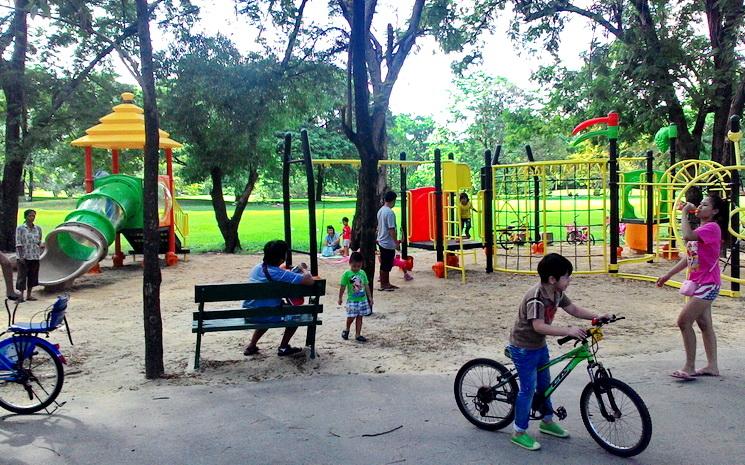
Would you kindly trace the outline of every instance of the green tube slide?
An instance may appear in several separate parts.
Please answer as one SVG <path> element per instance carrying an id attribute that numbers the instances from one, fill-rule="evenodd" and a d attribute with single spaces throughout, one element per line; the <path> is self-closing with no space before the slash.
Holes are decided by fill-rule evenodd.
<path id="1" fill-rule="evenodd" d="M 124 175 L 111 175 L 94 180 L 95 189 L 81 198 L 78 202 L 76 210 L 67 215 L 64 222 L 48 234 L 45 241 L 45 251 L 41 258 L 39 284 L 49 286 L 65 283 L 84 273 L 106 256 L 109 247 L 121 229 L 142 223 L 143 192 L 141 179 Z"/>

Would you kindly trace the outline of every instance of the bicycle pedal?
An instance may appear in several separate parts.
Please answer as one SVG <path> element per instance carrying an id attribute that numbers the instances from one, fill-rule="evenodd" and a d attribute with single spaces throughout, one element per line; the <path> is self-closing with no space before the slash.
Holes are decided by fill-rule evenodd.
<path id="1" fill-rule="evenodd" d="M 566 407 L 560 406 L 555 410 L 554 414 L 556 415 L 559 420 L 564 420 L 567 416 L 567 412 L 565 408 Z"/>

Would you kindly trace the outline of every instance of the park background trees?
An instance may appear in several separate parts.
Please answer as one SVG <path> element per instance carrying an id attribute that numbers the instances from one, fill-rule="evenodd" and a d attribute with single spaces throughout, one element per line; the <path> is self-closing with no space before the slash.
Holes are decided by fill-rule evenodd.
<path id="1" fill-rule="evenodd" d="M 648 144 L 657 128 L 676 121 L 680 130 L 678 151 L 685 157 L 704 157 L 725 162 L 722 146 L 725 117 L 742 109 L 744 83 L 741 52 L 736 45 L 742 29 L 742 1 L 640 1 L 596 0 L 591 2 L 478 0 L 467 2 L 440 0 L 399 2 L 364 0 L 326 0 L 327 16 L 307 18 L 308 1 L 234 1 L 243 33 L 256 35 L 256 47 L 245 51 L 217 31 L 193 31 L 202 13 L 188 2 L 163 1 L 149 3 L 158 37 L 168 37 L 171 47 L 156 44 L 155 71 L 164 127 L 185 143 L 176 175 L 193 188 L 209 194 L 227 252 L 242 249 L 236 232 L 251 196 L 277 197 L 278 135 L 307 127 L 317 157 L 363 159 L 362 178 L 346 169 L 317 167 L 316 198 L 323 193 L 357 193 L 359 224 L 375 221 L 366 206 L 376 210 L 376 195 L 398 183 L 374 162 L 406 151 L 410 158 L 428 159 L 436 145 L 478 168 L 483 150 L 502 144 L 503 161 L 524 161 L 524 145 L 530 144 L 538 159 L 562 158 L 571 154 L 562 138 L 576 122 L 615 110 L 622 114 L 621 147 L 634 151 Z M 4 10 L 0 104 L 4 110 L 2 187 L 0 245 L 11 250 L 19 195 L 32 193 L 34 183 L 46 190 L 69 193 L 81 184 L 82 169 L 67 143 L 107 111 L 126 87 L 112 72 L 112 53 L 122 57 L 130 70 L 137 71 L 136 12 L 133 2 L 35 2 L 18 0 Z M 453 84 L 450 117 L 426 121 L 427 115 L 398 115 L 390 112 L 390 98 L 408 57 L 417 51 L 417 42 L 432 37 L 453 57 L 457 77 Z M 554 53 L 561 47 L 561 34 L 568 21 L 582 20 L 596 32 L 583 55 L 583 66 L 571 69 L 558 60 L 537 70 L 531 82 L 510 82 L 480 62 L 482 48 L 499 17 L 509 16 L 514 44 L 528 60 L 541 49 Z M 357 69 L 352 48 L 353 6 L 364 9 Z M 411 170 L 413 186 L 431 180 L 431 169 Z M 373 164 L 377 175 L 374 195 L 360 179 L 371 180 Z M 122 159 L 134 172 L 143 168 L 136 157 Z"/>

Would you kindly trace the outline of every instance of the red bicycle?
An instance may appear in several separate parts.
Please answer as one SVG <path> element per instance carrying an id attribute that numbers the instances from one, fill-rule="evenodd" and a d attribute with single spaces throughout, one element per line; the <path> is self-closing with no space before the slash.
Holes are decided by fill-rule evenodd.
<path id="1" fill-rule="evenodd" d="M 595 244 L 595 238 L 590 232 L 590 226 L 577 226 L 577 219 L 579 215 L 576 215 L 572 224 L 567 224 L 566 227 L 567 234 L 566 241 L 571 244 L 579 244 L 579 245 L 590 242 L 591 246 Z"/>

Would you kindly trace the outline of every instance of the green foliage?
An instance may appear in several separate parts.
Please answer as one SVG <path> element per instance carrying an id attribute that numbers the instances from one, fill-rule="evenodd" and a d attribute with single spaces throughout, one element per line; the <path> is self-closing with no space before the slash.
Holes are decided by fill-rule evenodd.
<path id="1" fill-rule="evenodd" d="M 84 135 L 86 129 L 98 124 L 98 119 L 111 112 L 113 105 L 120 103 L 119 94 L 130 89 L 117 81 L 111 72 L 99 72 L 91 75 L 89 79 L 80 84 L 78 93 L 56 112 L 56 116 L 45 126 L 43 131 L 36 132 L 33 138 L 27 141 L 31 150 L 27 163 L 27 169 L 34 169 L 34 186 L 58 194 L 63 191 L 69 195 L 83 190 L 84 167 L 82 149 L 70 146 L 71 141 Z M 26 95 L 31 117 L 48 111 L 56 92 L 61 92 L 67 82 L 38 66 L 32 66 L 26 72 L 28 85 Z M 126 151 L 120 159 L 121 171 L 138 173 L 142 165 L 142 155 L 127 156 Z M 111 160 L 110 154 L 100 150 L 94 150 L 94 165 L 96 169 L 110 170 Z"/>
<path id="2" fill-rule="evenodd" d="M 736 48 L 738 38 L 742 31 L 745 15 L 741 2 L 659 1 L 594 0 L 590 1 L 540 0 L 530 1 L 478 0 L 471 2 L 435 0 L 425 15 L 427 23 L 445 51 L 457 51 L 466 54 L 455 67 L 460 73 L 478 60 L 482 34 L 492 32 L 493 19 L 509 4 L 513 13 L 509 35 L 524 49 L 532 52 L 541 47 L 556 57 L 562 35 L 570 19 L 580 21 L 594 29 L 594 37 L 588 48 L 583 69 L 573 72 L 557 63 L 540 70 L 533 78 L 552 91 L 546 108 L 577 121 L 604 115 L 613 109 L 622 115 L 621 143 L 632 145 L 639 140 L 647 140 L 662 126 L 675 121 L 681 128 L 681 148 L 687 157 L 701 156 L 701 150 L 721 150 L 721 143 L 707 144 L 711 127 L 706 115 L 717 114 L 712 122 L 718 142 L 722 137 L 723 119 L 731 101 L 732 89 L 742 70 L 742 51 Z"/>
<path id="3" fill-rule="evenodd" d="M 388 152 L 392 158 L 398 158 L 401 152 L 405 152 L 408 160 L 420 160 L 425 159 L 432 149 L 428 140 L 435 130 L 435 122 L 431 117 L 405 114 L 390 115 L 388 119 Z"/>

